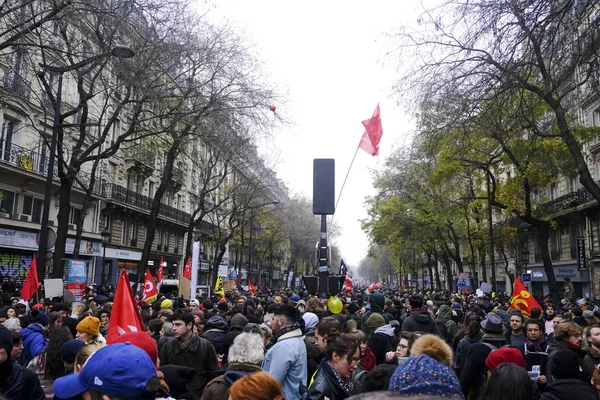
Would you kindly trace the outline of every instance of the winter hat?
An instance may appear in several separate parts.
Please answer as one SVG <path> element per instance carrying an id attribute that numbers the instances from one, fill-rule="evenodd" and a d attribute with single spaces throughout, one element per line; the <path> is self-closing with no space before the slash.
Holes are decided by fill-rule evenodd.
<path id="1" fill-rule="evenodd" d="M 227 311 L 229 310 L 229 306 L 227 302 L 220 302 L 217 307 L 218 310 L 223 311 Z"/>
<path id="2" fill-rule="evenodd" d="M 464 399 L 459 380 L 453 370 L 448 366 L 435 360 L 424 354 L 414 357 L 410 357 L 399 365 L 392 376 L 389 385 L 388 390 L 407 397 L 418 396 L 429 396 L 448 397 Z"/>
<path id="3" fill-rule="evenodd" d="M 492 312 L 488 314 L 486 318 L 481 323 L 481 327 L 486 331 L 492 333 L 503 333 L 503 325 L 501 317 L 497 314 Z"/>
<path id="4" fill-rule="evenodd" d="M 290 300 L 294 302 L 298 302 L 300 299 L 298 295 L 294 295 L 292 296 L 291 296 Z"/>
<path id="5" fill-rule="evenodd" d="M 79 331 L 85 332 L 93 336 L 98 336 L 99 332 L 100 322 L 98 318 L 89 316 L 82 319 L 76 327 L 76 330 Z"/>
<path id="6" fill-rule="evenodd" d="M 35 310 L 31 312 L 31 323 L 38 323 L 43 326 L 46 326 L 50 324 L 50 320 L 49 316 L 44 313 L 39 311 L 40 310 Z"/>
<path id="7" fill-rule="evenodd" d="M 230 328 L 237 328 L 242 329 L 248 324 L 248 320 L 243 314 L 239 313 L 236 313 L 231 319 L 230 324 Z"/>
<path id="8" fill-rule="evenodd" d="M 227 299 L 226 298 L 222 298 L 221 299 L 220 298 L 218 302 L 219 304 L 223 303 L 226 303 L 227 301 Z"/>
<path id="9" fill-rule="evenodd" d="M 455 302 L 453 303 L 452 304 L 452 309 L 458 310 L 462 309 L 462 307 L 459 302 Z"/>
<path id="10" fill-rule="evenodd" d="M 83 341 L 75 339 L 65 342 L 61 348 L 60 353 L 62 361 L 69 364 L 73 364 L 75 362 L 76 356 L 81 349 L 86 345 Z"/>
<path id="11" fill-rule="evenodd" d="M 317 315 L 311 312 L 307 312 L 302 315 L 302 317 L 305 323 L 305 330 L 307 330 L 311 329 L 317 325 L 319 321 Z"/>
<path id="12" fill-rule="evenodd" d="M 432 307 L 434 304 L 432 300 L 427 300 L 426 304 L 428 307 Z"/>
<path id="13" fill-rule="evenodd" d="M 562 349 L 555 352 L 552 358 L 553 359 L 551 375 L 557 380 L 562 379 L 580 379 L 580 360 L 578 355 L 573 351 L 565 349 Z"/>
<path id="14" fill-rule="evenodd" d="M 166 299 L 162 301 L 160 305 L 162 311 L 163 310 L 169 309 L 171 308 L 173 303 L 171 300 L 167 299 Z"/>
<path id="15" fill-rule="evenodd" d="M 508 312 L 502 309 L 496 309 L 494 312 L 501 318 L 502 322 L 506 327 L 507 325 L 508 327 L 509 323 L 510 316 Z"/>
<path id="16" fill-rule="evenodd" d="M 4 326 L 0 326 L 0 347 L 5 349 L 7 352 L 9 356 L 13 348 L 13 341 L 12 332 L 5 327 Z"/>
<path id="17" fill-rule="evenodd" d="M 437 361 L 441 362 L 451 367 L 453 363 L 453 355 L 451 347 L 438 336 L 430 334 L 425 334 L 418 338 L 414 343 L 410 351 L 412 356 L 417 356 L 423 354 L 425 354 Z"/>
<path id="18" fill-rule="evenodd" d="M 18 318 L 9 318 L 1 325 L 3 325 L 8 329 L 16 332 L 20 331 L 21 327 L 20 322 Z"/>
<path id="19" fill-rule="evenodd" d="M 589 310 L 585 310 L 584 312 L 583 310 L 582 317 L 585 318 L 594 318 L 594 314 L 593 311 Z"/>
<path id="20" fill-rule="evenodd" d="M 360 308 L 357 303 L 351 303 L 348 308 L 349 315 L 350 314 L 354 314 L 361 309 Z"/>
<path id="21" fill-rule="evenodd" d="M 372 313 L 367 320 L 367 327 L 371 329 L 377 329 L 386 324 L 384 317 L 377 313 Z"/>
<path id="22" fill-rule="evenodd" d="M 508 363 L 517 365 L 522 367 L 526 370 L 526 364 L 523 356 L 520 350 L 513 348 L 502 348 L 491 351 L 487 357 L 485 363 L 489 371 L 493 371 L 497 366 L 503 363 Z"/>
<path id="23" fill-rule="evenodd" d="M 158 366 L 158 351 L 157 342 L 150 335 L 145 332 L 128 332 L 117 337 L 112 341 L 111 345 L 115 343 L 129 343 L 133 345 L 138 347 L 146 352 L 156 366 Z"/>

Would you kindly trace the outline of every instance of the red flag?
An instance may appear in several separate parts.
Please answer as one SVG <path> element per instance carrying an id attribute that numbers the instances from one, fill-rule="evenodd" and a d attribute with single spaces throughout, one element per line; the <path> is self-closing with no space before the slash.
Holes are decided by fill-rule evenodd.
<path id="1" fill-rule="evenodd" d="M 144 288 L 142 296 L 142 301 L 150 303 L 156 300 L 158 294 L 158 290 L 156 286 L 153 278 L 149 269 L 146 271 Z"/>
<path id="2" fill-rule="evenodd" d="M 352 291 L 353 287 L 353 283 L 351 275 L 348 273 L 347 272 L 345 279 L 343 286 L 344 286 L 344 290 L 348 291 Z"/>
<path id="3" fill-rule="evenodd" d="M 183 273 L 183 277 L 188 279 L 191 281 L 192 276 L 191 267 L 191 257 L 188 257 Z"/>
<path id="4" fill-rule="evenodd" d="M 159 266 L 157 274 L 157 282 L 160 284 L 162 282 L 163 278 L 163 267 L 164 257 L 161 257 Z"/>
<path id="5" fill-rule="evenodd" d="M 34 253 L 32 262 L 31 262 L 25 281 L 21 290 L 21 296 L 24 301 L 28 301 L 34 296 L 40 285 L 37 274 L 36 254 Z"/>
<path id="6" fill-rule="evenodd" d="M 249 293 L 253 293 L 254 295 L 255 291 L 254 288 L 251 283 L 250 277 L 248 277 L 248 291 Z"/>
<path id="7" fill-rule="evenodd" d="M 145 332 L 144 324 L 138 307 L 135 301 L 134 295 L 125 269 L 122 269 L 118 282 L 114 299 L 110 322 L 107 337 L 107 343 L 110 344 L 120 335 L 130 332 Z"/>
<path id="8" fill-rule="evenodd" d="M 368 120 L 362 121 L 362 123 L 366 130 L 361 139 L 358 147 L 362 149 L 373 156 L 377 156 L 379 153 L 379 143 L 381 139 L 382 135 L 382 127 L 380 115 L 380 108 L 378 104 L 372 117 Z"/>
<path id="9" fill-rule="evenodd" d="M 511 305 L 510 309 L 518 309 L 525 315 L 529 317 L 533 308 L 537 308 L 541 310 L 542 308 L 519 279 L 515 277 L 512 299 L 510 301 Z"/>

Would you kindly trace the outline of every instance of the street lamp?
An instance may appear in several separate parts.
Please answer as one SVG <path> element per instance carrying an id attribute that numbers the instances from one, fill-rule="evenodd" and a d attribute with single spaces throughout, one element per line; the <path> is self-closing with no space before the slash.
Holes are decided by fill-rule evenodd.
<path id="1" fill-rule="evenodd" d="M 72 71 L 107 57 L 130 58 L 134 56 L 134 52 L 129 47 L 122 45 L 114 46 L 110 51 L 101 54 L 81 61 L 69 66 L 52 66 L 40 64 L 43 70 L 51 72 L 58 73 L 57 91 L 55 100 L 53 126 L 48 163 L 45 192 L 42 216 L 40 238 L 38 254 L 38 259 L 43 261 L 43 257 L 47 250 L 48 234 L 48 226 L 50 206 L 50 200 L 52 196 L 52 191 L 54 168 L 54 164 L 58 133 L 60 128 L 60 115 L 62 96 L 62 89 L 63 73 Z M 55 265 L 53 265 L 52 278 L 62 278 L 64 272 Z M 38 263 L 38 277 L 41 282 L 44 278 L 44 263 Z"/>
<path id="2" fill-rule="evenodd" d="M 101 275 L 102 279 L 101 280 L 101 284 L 104 285 L 106 284 L 105 273 L 104 274 L 105 268 L 105 262 L 106 248 L 109 243 L 110 243 L 111 237 L 111 232 L 109 231 L 105 228 L 105 230 L 101 232 L 101 238 L 103 246 L 103 251 Z M 112 272 L 110 267 L 109 272 L 110 275 Z"/>

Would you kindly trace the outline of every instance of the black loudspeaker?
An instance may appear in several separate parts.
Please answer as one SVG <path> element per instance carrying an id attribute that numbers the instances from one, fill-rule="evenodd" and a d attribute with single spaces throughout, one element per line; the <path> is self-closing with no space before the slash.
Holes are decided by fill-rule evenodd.
<path id="1" fill-rule="evenodd" d="M 313 170 L 313 214 L 322 215 L 329 215 L 334 214 L 335 208 L 335 163 L 334 159 L 314 159 Z"/>
<path id="2" fill-rule="evenodd" d="M 335 275 L 329 275 L 328 278 L 328 284 L 329 294 L 330 296 L 334 296 L 341 292 L 345 280 L 345 276 Z"/>
<path id="3" fill-rule="evenodd" d="M 318 291 L 318 277 L 316 276 L 305 276 L 301 279 L 303 279 L 304 283 L 309 294 L 314 295 L 316 295 Z"/>

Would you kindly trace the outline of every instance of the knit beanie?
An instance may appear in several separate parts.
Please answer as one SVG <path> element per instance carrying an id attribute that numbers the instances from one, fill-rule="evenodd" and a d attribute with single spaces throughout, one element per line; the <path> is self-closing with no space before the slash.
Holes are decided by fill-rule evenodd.
<path id="1" fill-rule="evenodd" d="M 10 357 L 11 352 L 13 348 L 13 337 L 12 332 L 5 327 L 4 326 L 0 326 L 0 347 L 5 349 Z"/>
<path id="2" fill-rule="evenodd" d="M 160 307 L 163 310 L 170 309 L 173 303 L 171 300 L 167 299 L 166 299 L 161 302 Z"/>
<path id="3" fill-rule="evenodd" d="M 372 313 L 367 320 L 367 327 L 371 329 L 377 329 L 386 324 L 384 317 L 377 313 Z"/>
<path id="4" fill-rule="evenodd" d="M 81 349 L 87 344 L 81 340 L 73 339 L 65 342 L 61 348 L 60 353 L 62 361 L 69 364 L 73 364 L 75 362 L 76 356 Z"/>
<path id="5" fill-rule="evenodd" d="M 235 328 L 242 329 L 248 324 L 248 320 L 243 314 L 239 313 L 236 313 L 231 319 L 230 324 L 230 328 Z"/>
<path id="6" fill-rule="evenodd" d="M 580 379 L 580 360 L 578 355 L 571 350 L 563 349 L 555 352 L 552 357 L 552 361 L 551 375 L 558 380 L 561 379 Z"/>
<path id="7" fill-rule="evenodd" d="M 487 367 L 489 371 L 493 371 L 497 366 L 503 363 L 509 363 L 517 365 L 522 367 L 526 370 L 526 364 L 523 356 L 520 350 L 513 348 L 499 348 L 501 349 L 492 350 L 487 357 L 485 362 Z"/>
<path id="8" fill-rule="evenodd" d="M 31 312 L 31 323 L 37 323 L 43 326 L 47 326 L 50 324 L 50 320 L 49 316 L 44 313 L 39 311 L 40 310 L 35 310 Z"/>
<path id="9" fill-rule="evenodd" d="M 391 378 L 389 385 L 388 390 L 407 397 L 418 396 L 446 397 L 464 399 L 459 380 L 453 370 L 448 366 L 433 359 L 424 354 L 416 357 L 410 357 L 401 363 L 397 368 Z"/>
<path id="10" fill-rule="evenodd" d="M 150 335 L 145 332 L 129 332 L 118 336 L 113 340 L 112 340 L 111 344 L 120 343 L 129 343 L 143 350 L 148 354 L 155 366 L 158 366 L 158 349 L 156 340 L 151 337 Z"/>
<path id="11" fill-rule="evenodd" d="M 99 336 L 99 330 L 100 322 L 98 318 L 89 316 L 81 320 L 76 327 L 76 331 L 81 331 L 89 334 L 93 336 Z"/>
<path id="12" fill-rule="evenodd" d="M 349 315 L 350 314 L 354 314 L 361 309 L 360 308 L 357 303 L 351 303 L 348 308 Z"/>

